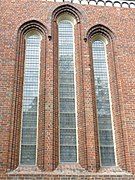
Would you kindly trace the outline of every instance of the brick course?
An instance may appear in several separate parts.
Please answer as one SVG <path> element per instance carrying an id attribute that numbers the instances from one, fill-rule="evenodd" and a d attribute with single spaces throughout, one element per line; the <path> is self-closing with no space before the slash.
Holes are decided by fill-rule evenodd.
<path id="1" fill-rule="evenodd" d="M 1 86 L 0 91 L 0 167 L 0 180 L 11 179 L 59 179 L 63 180 L 68 179 L 121 179 L 130 180 L 134 179 L 135 169 L 135 104 L 135 31 L 134 27 L 135 19 L 135 9 L 96 6 L 90 5 L 84 5 L 68 3 L 61 3 L 49 2 L 41 0 L 14 0 L 16 1 L 3 0 L 1 3 L 1 29 L 0 33 L 1 41 L 1 56 L 0 65 L 1 71 L 0 82 Z M 63 165 L 59 164 L 59 157 L 58 118 L 58 48 L 57 25 L 56 20 L 61 8 L 63 12 L 69 12 L 76 17 L 77 23 L 75 26 L 75 59 L 76 71 L 77 93 L 78 129 L 78 145 L 79 164 L 75 164 Z M 41 32 L 42 36 L 41 53 L 41 59 L 39 107 L 38 148 L 37 167 L 19 167 L 19 155 L 20 135 L 23 81 L 24 68 L 25 46 L 24 35 L 30 28 L 36 29 Z M 113 121 L 115 133 L 116 149 L 117 162 L 118 166 L 110 168 L 100 168 L 98 146 L 98 136 L 96 119 L 94 86 L 90 35 L 95 31 L 94 27 L 97 27 L 97 32 L 104 33 L 99 31 L 100 27 L 104 27 L 104 31 L 110 30 L 112 34 L 112 38 L 108 41 L 107 50 L 108 64 L 112 101 Z"/>

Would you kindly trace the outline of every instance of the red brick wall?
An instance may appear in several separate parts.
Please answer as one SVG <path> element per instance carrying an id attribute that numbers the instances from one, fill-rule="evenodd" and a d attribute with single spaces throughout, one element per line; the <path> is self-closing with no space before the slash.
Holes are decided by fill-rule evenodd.
<path id="1" fill-rule="evenodd" d="M 134 32 L 135 13 L 135 9 L 96 6 L 65 3 L 53 3 L 39 0 L 35 1 L 29 1 L 21 0 L 11 1 L 3 0 L 1 4 L 1 29 L 0 33 L 1 41 L 1 64 L 0 62 L 1 71 L 0 82 L 1 86 L 0 91 L 0 129 L 0 179 L 68 179 L 133 179 L 133 174 L 135 174 L 135 129 L 134 125 L 135 113 L 135 45 L 135 30 Z M 59 165 L 58 113 L 58 52 L 57 45 L 58 43 L 56 18 L 61 9 L 67 11 L 76 17 L 78 22 L 75 26 L 75 56 L 76 72 L 77 94 L 78 130 L 78 145 L 79 164 L 63 165 Z M 31 28 L 35 28 L 41 32 L 42 30 L 41 59 L 39 117 L 38 152 L 37 167 L 19 167 L 19 150 L 20 136 L 21 114 L 22 100 L 25 48 L 24 33 Z M 112 100 L 113 120 L 115 133 L 116 149 L 116 153 L 118 166 L 110 168 L 100 168 L 98 145 L 96 116 L 92 60 L 91 49 L 91 40 L 88 34 L 99 24 L 112 32 L 112 37 L 107 46 L 107 52 L 109 71 L 110 84 Z M 26 23 L 31 21 L 31 26 L 26 28 L 30 23 Z"/>

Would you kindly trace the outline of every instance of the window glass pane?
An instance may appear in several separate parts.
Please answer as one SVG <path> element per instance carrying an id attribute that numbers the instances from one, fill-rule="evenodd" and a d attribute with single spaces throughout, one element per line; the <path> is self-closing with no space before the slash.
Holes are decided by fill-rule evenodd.
<path id="1" fill-rule="evenodd" d="M 96 97 L 96 102 L 98 121 L 99 135 L 100 147 L 101 165 L 104 166 L 114 166 L 115 164 L 115 157 L 114 148 L 113 135 L 112 128 L 110 104 L 109 95 L 109 87 L 107 74 L 106 57 L 105 49 L 104 44 L 102 41 L 95 41 L 92 45 L 93 58 L 94 72 L 95 85 Z"/>
<path id="2" fill-rule="evenodd" d="M 29 144 L 36 145 L 36 128 L 23 128 L 22 131 L 22 144 L 24 144 L 27 145 L 25 144 L 31 145 Z"/>
<path id="3" fill-rule="evenodd" d="M 101 145 L 100 150 L 100 151 L 102 159 L 102 164 L 105 166 L 115 166 L 115 160 L 114 147 L 107 147 L 103 146 L 103 148 Z"/>
<path id="4" fill-rule="evenodd" d="M 36 151 L 36 145 L 22 145 L 21 148 L 21 164 L 24 165 L 35 165 L 36 155 L 35 157 Z"/>
<path id="5" fill-rule="evenodd" d="M 37 128 L 37 118 L 38 102 L 39 74 L 39 70 L 40 50 L 40 36 L 36 35 L 33 34 L 26 39 L 26 53 L 25 64 L 24 83 L 23 103 L 22 114 L 22 130 L 21 149 L 21 155 L 20 164 L 25 165 L 33 165 L 35 164 L 36 156 L 36 148 Z"/>
<path id="6" fill-rule="evenodd" d="M 75 96 L 74 88 L 74 84 L 60 84 L 60 88 L 59 86 L 60 90 L 59 88 L 60 94 L 61 99 L 63 97 L 69 97 L 74 98 Z"/>
<path id="7" fill-rule="evenodd" d="M 60 128 L 68 128 L 66 129 L 71 128 L 76 128 L 76 120 L 75 113 L 60 113 Z"/>
<path id="8" fill-rule="evenodd" d="M 23 125 L 21 126 L 26 127 L 36 127 L 37 125 L 37 112 L 27 112 L 29 113 L 25 112 L 23 114 Z"/>
<path id="9" fill-rule="evenodd" d="M 74 68 L 73 47 L 73 29 L 72 24 L 68 21 L 64 20 L 59 23 L 58 34 L 59 32 L 59 109 L 60 129 L 60 162 L 76 162 L 77 160 L 76 130 L 76 125 L 75 104 L 75 99 L 74 72 Z"/>
<path id="10" fill-rule="evenodd" d="M 69 98 L 65 98 L 67 97 L 63 98 L 59 98 L 60 100 L 60 112 L 71 112 L 71 113 L 75 112 L 75 99 Z"/>
<path id="11" fill-rule="evenodd" d="M 60 149 L 60 158 L 61 162 L 76 162 L 77 160 L 77 152 L 76 154 L 77 150 L 76 148 L 78 147 L 75 146 L 62 146 L 61 144 Z"/>
<path id="12" fill-rule="evenodd" d="M 67 129 L 61 129 L 60 134 L 60 141 L 61 145 L 68 145 L 66 146 L 70 145 L 73 145 L 73 147 L 76 143 L 76 129 L 69 129 L 65 128 Z"/>

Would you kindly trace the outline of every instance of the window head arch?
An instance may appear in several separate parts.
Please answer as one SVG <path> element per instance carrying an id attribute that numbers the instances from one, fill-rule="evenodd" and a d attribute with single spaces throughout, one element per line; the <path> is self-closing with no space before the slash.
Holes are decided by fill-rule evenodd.
<path id="1" fill-rule="evenodd" d="M 42 39 L 42 35 L 36 30 L 30 30 L 25 34 L 25 38 L 24 36 L 26 43 L 28 39 L 33 36 L 41 41 Z"/>
<path id="2" fill-rule="evenodd" d="M 20 28 L 19 29 L 18 33 L 22 35 L 24 36 L 22 37 L 26 37 L 30 34 L 29 33 L 31 34 L 33 32 L 35 32 L 37 35 L 39 32 L 39 35 L 44 37 L 46 33 L 47 29 L 46 28 L 41 22 L 34 20 L 30 21 L 28 21 L 22 24 Z"/>
<path id="3" fill-rule="evenodd" d="M 94 43 L 96 41 L 100 41 L 105 45 L 109 44 L 108 43 L 108 42 L 107 38 L 106 38 L 100 34 L 97 34 L 93 35 L 92 39 L 92 43 Z"/>
<path id="4" fill-rule="evenodd" d="M 75 25 L 77 22 L 75 18 L 70 14 L 66 13 L 62 13 L 64 14 L 59 15 L 57 19 L 57 24 L 58 24 L 63 21 L 67 21 L 72 24 Z"/>
<path id="5" fill-rule="evenodd" d="M 79 10 L 72 6 L 68 4 L 60 6 L 54 10 L 52 16 L 54 21 L 57 21 L 61 15 L 61 19 L 66 14 L 74 18 L 78 24 L 80 22 L 80 18 L 81 12 L 80 14 Z"/>
<path id="6" fill-rule="evenodd" d="M 108 42 L 112 42 L 114 37 L 115 37 L 113 33 L 110 29 L 103 25 L 99 24 L 97 25 L 93 26 L 95 27 L 89 28 L 91 29 L 87 32 L 86 36 L 86 40 L 87 39 L 91 41 L 94 41 L 94 39 L 98 39 L 102 40 L 106 43 Z"/>

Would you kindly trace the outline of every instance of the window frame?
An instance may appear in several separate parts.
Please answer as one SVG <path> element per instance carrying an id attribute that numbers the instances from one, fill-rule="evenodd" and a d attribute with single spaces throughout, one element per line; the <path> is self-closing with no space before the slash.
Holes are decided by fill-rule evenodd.
<path id="1" fill-rule="evenodd" d="M 113 119 L 112 103 L 111 89 L 110 84 L 110 80 L 109 69 L 108 65 L 107 50 L 106 45 L 107 47 L 108 41 L 104 36 L 103 36 L 99 34 L 98 34 L 92 37 L 92 43 L 91 45 L 93 45 L 93 43 L 97 41 L 101 41 L 103 43 L 105 56 L 105 62 L 106 68 L 108 89 L 109 101 L 110 113 L 111 117 L 110 118 L 111 124 L 111 128 L 113 139 L 113 147 L 114 153 L 115 165 L 111 166 L 113 165 L 107 166 L 108 165 L 103 165 L 101 160 L 101 156 L 100 141 L 99 129 L 98 120 L 98 115 L 96 115 L 97 119 L 98 134 L 99 150 L 100 163 L 100 167 L 116 167 L 117 165 L 117 160 L 116 149 L 115 134 Z M 95 105 L 96 103 L 97 105 L 96 98 L 97 99 L 95 83 L 95 78 L 93 78 L 94 82 L 95 99 Z M 92 55 L 93 68 L 93 76 L 95 76 L 94 73 L 94 60 Z M 96 114 L 98 114 L 97 111 L 97 106 L 96 104 Z M 92 48 L 92 53 L 93 54 L 93 50 Z"/>
<path id="2" fill-rule="evenodd" d="M 74 164 L 78 163 L 78 131 L 77 118 L 78 120 L 77 115 L 77 99 L 76 84 L 76 72 L 75 57 L 75 39 L 74 26 L 76 23 L 75 17 L 74 19 L 71 15 L 67 14 L 69 13 L 65 13 L 61 15 L 57 18 L 57 22 L 58 28 L 59 30 L 59 23 L 63 22 L 61 21 L 66 21 L 70 23 L 72 27 L 73 39 L 73 54 L 74 70 L 74 84 L 75 100 L 74 98 L 75 106 L 75 113 L 76 129 L 75 127 L 76 131 L 75 129 L 76 133 L 76 159 L 77 157 L 76 162 L 61 162 L 60 157 L 60 112 L 60 110 L 58 114 L 59 114 L 58 116 L 59 120 L 59 163 L 62 164 L 72 164 L 76 163 Z M 58 90 L 58 105 L 59 103 L 58 107 L 60 108 L 59 93 L 59 87 Z M 60 76 L 59 75 L 59 61 L 58 64 L 58 80 Z M 58 49 L 58 62 L 59 60 L 59 47 Z M 59 32 L 58 34 L 58 45 L 59 43 Z M 59 85 L 59 80 L 58 82 L 58 87 Z"/>
<path id="3" fill-rule="evenodd" d="M 42 38 L 41 34 L 37 31 L 36 30 L 32 30 L 30 31 L 26 34 L 25 35 L 24 40 L 25 38 L 25 53 L 24 68 L 24 78 L 22 79 L 25 79 L 25 75 L 26 71 L 25 67 L 26 59 L 26 53 L 27 45 L 27 41 L 30 36 L 34 35 L 38 36 L 39 40 L 39 55 L 38 60 L 39 58 L 38 71 L 38 91 L 37 98 L 38 96 L 37 107 L 37 116 L 36 120 L 37 118 L 36 133 L 36 145 L 35 160 L 35 164 L 31 165 L 22 164 L 21 162 L 22 146 L 21 148 L 22 144 L 22 136 L 23 124 L 22 126 L 23 122 L 23 106 L 24 90 L 24 80 L 23 82 L 23 86 L 22 101 L 21 119 L 21 123 L 20 138 L 20 145 L 19 160 L 19 166 L 36 166 L 37 164 L 37 158 L 38 154 L 37 156 L 38 150 L 37 152 L 38 146 L 38 129 L 39 113 L 39 99 L 40 83 L 40 69 L 41 63 L 40 65 L 41 60 L 40 62 L 41 56 L 41 44 Z"/>
<path id="4" fill-rule="evenodd" d="M 17 43 L 15 67 L 15 75 L 13 91 L 12 115 L 11 124 L 10 135 L 9 137 L 10 141 L 9 145 L 8 164 L 8 170 L 13 170 L 20 167 L 20 137 L 21 133 L 20 131 L 22 115 L 22 105 L 23 85 L 24 77 L 25 47 L 25 41 L 26 35 L 33 31 L 36 31 L 42 37 L 41 40 L 40 52 L 41 56 L 40 59 L 41 63 L 45 64 L 46 60 L 46 51 L 45 47 L 47 47 L 46 44 L 46 38 L 47 30 L 45 26 L 45 25 L 38 21 L 34 20 L 31 20 L 24 23 L 18 28 L 17 35 Z M 44 129 L 44 121 L 45 113 L 44 104 L 43 102 L 45 98 L 44 90 L 45 82 L 45 72 L 46 70 L 41 65 L 40 70 L 40 80 L 42 80 L 42 83 L 40 87 L 40 92 L 38 93 L 43 95 L 42 96 L 42 100 L 40 95 L 39 96 L 39 102 L 40 100 L 39 109 L 39 128 L 43 127 Z M 44 164 L 43 157 L 44 157 L 43 153 L 39 153 L 44 146 L 45 146 L 43 142 L 45 136 L 44 132 L 43 134 L 38 133 L 38 143 L 37 162 L 36 166 L 40 166 L 40 169 L 44 169 Z M 27 169 L 27 165 L 22 167 Z M 41 111 L 43 116 L 41 118 Z"/>

